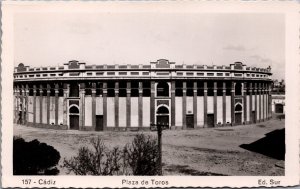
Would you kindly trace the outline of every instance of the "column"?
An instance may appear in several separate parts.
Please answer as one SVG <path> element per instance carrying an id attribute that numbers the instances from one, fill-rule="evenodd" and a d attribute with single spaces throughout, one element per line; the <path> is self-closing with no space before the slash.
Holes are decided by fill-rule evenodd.
<path id="1" fill-rule="evenodd" d="M 115 108 L 114 106 L 115 114 L 115 127 L 118 128 L 119 126 L 119 82 L 116 81 L 115 84 L 115 95 L 114 100 Z"/>
<path id="2" fill-rule="evenodd" d="M 266 84 L 262 83 L 262 113 L 263 111 L 262 117 L 262 121 L 266 120 L 265 119 L 265 85 Z"/>
<path id="3" fill-rule="evenodd" d="M 21 111 L 22 111 L 21 114 L 21 124 L 25 124 L 25 113 L 24 115 L 25 111 L 25 92 L 24 85 L 22 85 L 21 94 L 21 106 L 22 104 Z"/>
<path id="4" fill-rule="evenodd" d="M 79 124 L 79 130 L 83 130 L 85 125 L 85 83 L 80 83 L 80 109 Z"/>
<path id="5" fill-rule="evenodd" d="M 268 87 L 268 114 L 269 120 L 272 116 L 272 100 L 271 89 L 271 85 L 269 82 Z"/>
<path id="6" fill-rule="evenodd" d="M 253 119 L 252 110 L 253 109 L 252 106 L 253 102 L 252 99 L 253 101 L 252 96 L 252 89 L 253 91 L 252 87 L 252 83 L 250 81 L 249 88 L 249 107 L 250 115 L 249 113 L 250 117 L 249 118 L 251 124 Z"/>
<path id="7" fill-rule="evenodd" d="M 204 106 L 204 127 L 207 127 L 207 89 L 208 91 L 207 87 L 207 83 L 205 80 L 204 85 L 204 102 L 203 100 Z"/>
<path id="8" fill-rule="evenodd" d="M 17 125 L 18 124 L 20 124 L 19 119 L 20 121 L 20 116 L 19 112 L 20 114 L 19 108 L 20 110 L 20 104 L 19 106 L 20 102 L 20 90 L 18 85 L 16 88 L 17 103 L 16 101 L 16 117 L 15 117 Z"/>
<path id="9" fill-rule="evenodd" d="M 175 117 L 176 119 L 175 110 L 176 107 L 175 102 L 175 92 L 176 88 L 175 90 L 176 84 L 175 86 L 175 81 L 172 81 L 171 84 L 171 127 L 175 127 Z"/>
<path id="10" fill-rule="evenodd" d="M 193 111 L 194 117 L 193 115 L 194 119 L 194 128 L 198 127 L 197 126 L 197 83 L 195 80 L 193 83 Z"/>
<path id="11" fill-rule="evenodd" d="M 255 101 L 255 124 L 257 121 L 257 115 L 258 111 L 257 102 L 257 84 L 256 82 L 254 87 Z"/>
<path id="12" fill-rule="evenodd" d="M 91 88 L 92 96 L 92 126 L 93 130 L 96 130 L 96 83 L 92 83 L 92 90 Z"/>
<path id="13" fill-rule="evenodd" d="M 150 104 L 150 122 L 151 124 L 155 124 L 155 82 L 153 81 L 151 81 L 151 89 Z"/>
<path id="14" fill-rule="evenodd" d="M 33 123 L 35 126 L 36 122 L 36 91 L 37 93 L 36 89 L 36 85 L 33 85 Z"/>
<path id="15" fill-rule="evenodd" d="M 217 112 L 217 83 L 215 80 L 214 85 L 214 90 L 213 88 L 214 96 L 213 101 L 214 115 L 214 127 L 217 123 L 217 115 L 218 117 Z"/>
<path id="16" fill-rule="evenodd" d="M 40 100 L 39 98 L 40 106 L 40 124 L 43 124 L 43 86 L 41 83 L 40 87 L 39 91 L 40 89 Z"/>
<path id="17" fill-rule="evenodd" d="M 13 108 L 14 106 L 13 110 L 14 112 L 13 123 L 16 123 L 16 111 L 17 97 L 16 87 L 14 85 L 13 89 L 14 95 L 14 104 Z"/>
<path id="18" fill-rule="evenodd" d="M 127 91 L 126 104 L 126 126 L 128 129 L 131 125 L 131 82 L 129 81 L 127 82 L 127 86 L 126 93 Z"/>
<path id="19" fill-rule="evenodd" d="M 55 125 L 58 125 L 58 111 L 59 107 L 58 105 L 58 101 L 59 95 L 58 97 L 59 93 L 59 85 L 57 82 L 55 85 Z"/>
<path id="20" fill-rule="evenodd" d="M 223 126 L 227 125 L 226 124 L 226 82 L 223 82 L 223 88 L 222 92 L 223 92 L 222 97 L 223 107 L 222 105 L 223 111 Z"/>
<path id="21" fill-rule="evenodd" d="M 25 123 L 26 124 L 27 124 L 29 115 L 28 106 L 28 100 L 29 92 L 29 88 L 28 84 L 26 84 L 25 95 L 25 113 L 24 111 L 25 115 L 25 121 L 24 119 Z"/>
<path id="22" fill-rule="evenodd" d="M 259 123 L 261 120 L 261 110 L 262 112 L 261 105 L 261 83 L 259 83 L 258 87 L 259 101 L 259 106 L 258 110 L 259 112 Z"/>
<path id="23" fill-rule="evenodd" d="M 234 102 L 235 98 L 234 100 L 235 96 L 235 83 L 233 80 L 231 83 L 231 124 L 232 126 L 235 125 L 235 109 Z"/>
<path id="24" fill-rule="evenodd" d="M 244 103 L 243 107 L 244 117 L 244 124 L 247 124 L 247 110 L 248 112 L 247 105 L 247 82 L 244 82 L 243 89 L 243 97 L 244 97 L 243 101 Z"/>
<path id="25" fill-rule="evenodd" d="M 68 106 L 69 108 L 67 97 L 68 99 L 69 93 L 69 84 L 66 84 L 65 82 L 63 89 L 64 94 L 63 105 L 63 125 L 68 125 Z"/>
<path id="26" fill-rule="evenodd" d="M 107 130 L 107 83 L 105 82 L 103 82 L 103 129 L 104 131 Z"/>
<path id="27" fill-rule="evenodd" d="M 186 83 L 184 80 L 183 85 L 183 89 L 181 90 L 183 90 L 182 105 L 182 125 L 183 129 L 186 129 L 186 89 L 187 91 L 186 87 Z"/>
<path id="28" fill-rule="evenodd" d="M 50 95 L 51 91 L 50 88 L 50 84 L 47 84 L 47 123 L 49 126 L 50 122 Z"/>
<path id="29" fill-rule="evenodd" d="M 138 125 L 140 129 L 143 125 L 143 82 L 139 82 L 139 90 L 138 105 Z"/>

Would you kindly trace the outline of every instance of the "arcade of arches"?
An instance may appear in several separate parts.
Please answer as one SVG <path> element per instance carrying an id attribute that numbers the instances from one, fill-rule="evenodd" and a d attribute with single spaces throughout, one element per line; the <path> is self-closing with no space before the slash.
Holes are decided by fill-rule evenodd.
<path id="1" fill-rule="evenodd" d="M 271 117 L 271 107 L 270 82 L 243 81 L 205 80 L 175 80 L 168 79 L 155 81 L 150 80 L 146 81 L 129 80 L 91 81 L 71 81 L 47 83 L 38 82 L 24 83 L 16 83 L 14 87 L 15 99 L 15 123 L 34 125 L 52 125 L 68 129 L 92 130 L 139 129 L 149 129 L 150 124 L 154 123 L 158 124 L 162 123 L 171 127 L 191 128 L 202 127 L 209 127 L 252 123 L 262 121 Z M 279 104 L 275 111 L 280 111 Z"/>

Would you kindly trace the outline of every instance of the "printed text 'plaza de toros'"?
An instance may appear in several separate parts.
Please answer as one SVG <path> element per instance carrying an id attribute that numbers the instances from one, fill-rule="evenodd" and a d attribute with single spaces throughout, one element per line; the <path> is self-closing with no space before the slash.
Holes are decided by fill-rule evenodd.
<path id="1" fill-rule="evenodd" d="M 186 65 L 177 65 L 164 59 L 149 64 L 137 65 L 89 65 L 76 61 L 70 61 L 62 66 L 50 67 L 31 68 L 21 63 L 14 69 L 14 119 L 15 123 L 47 128 L 103 131 L 108 130 L 148 130 L 151 124 L 165 125 L 171 129 L 176 128 L 185 129 L 190 128 L 213 127 L 248 124 L 255 123 L 269 119 L 272 115 L 271 100 L 271 69 L 248 67 L 239 61 L 228 66 Z"/>

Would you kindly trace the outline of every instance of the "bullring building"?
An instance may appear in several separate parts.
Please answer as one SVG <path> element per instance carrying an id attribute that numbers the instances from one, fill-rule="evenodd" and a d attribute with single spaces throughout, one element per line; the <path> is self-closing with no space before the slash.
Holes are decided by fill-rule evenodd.
<path id="1" fill-rule="evenodd" d="M 205 65 L 179 65 L 164 59 L 148 64 L 134 65 L 89 65 L 74 60 L 57 67 L 40 67 L 32 68 L 21 63 L 14 69 L 14 123 L 37 127 L 47 128 L 102 131 L 109 130 L 148 130 L 151 124 L 165 125 L 171 129 L 193 129 L 207 127 L 218 127 L 249 124 L 264 121 L 271 117 L 271 68 L 264 68 L 248 67 L 239 61 L 227 66 Z"/>

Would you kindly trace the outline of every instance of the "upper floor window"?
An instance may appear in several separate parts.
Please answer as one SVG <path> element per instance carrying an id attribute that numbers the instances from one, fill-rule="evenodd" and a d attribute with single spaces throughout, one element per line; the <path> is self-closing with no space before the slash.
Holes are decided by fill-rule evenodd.
<path id="1" fill-rule="evenodd" d="M 167 82 L 159 82 L 157 85 L 157 96 L 169 96 L 169 86 Z"/>

